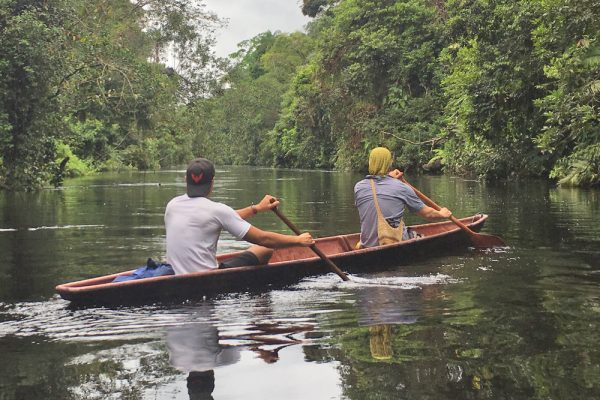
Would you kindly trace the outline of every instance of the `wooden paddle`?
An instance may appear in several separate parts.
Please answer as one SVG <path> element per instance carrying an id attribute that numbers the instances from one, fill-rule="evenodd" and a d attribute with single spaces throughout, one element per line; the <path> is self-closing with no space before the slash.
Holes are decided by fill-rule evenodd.
<path id="1" fill-rule="evenodd" d="M 310 246 L 311 250 L 315 253 L 327 264 L 330 269 L 338 275 L 341 279 L 345 281 L 349 281 L 348 276 L 337 267 L 335 263 L 329 259 L 326 255 L 313 244 Z M 272 210 L 296 235 L 300 235 L 302 232 L 284 215 L 275 206 Z M 273 198 L 271 201 L 272 202 L 276 201 Z"/>
<path id="2" fill-rule="evenodd" d="M 469 235 L 469 237 L 474 247 L 479 248 L 502 247 L 506 246 L 505 242 L 500 238 L 496 236 L 477 233 L 472 230 L 452 215 L 448 218 Z M 429 198 L 406 181 L 402 175 L 397 179 L 399 179 L 413 189 L 419 198 L 427 205 L 438 211 L 442 208 Z"/>

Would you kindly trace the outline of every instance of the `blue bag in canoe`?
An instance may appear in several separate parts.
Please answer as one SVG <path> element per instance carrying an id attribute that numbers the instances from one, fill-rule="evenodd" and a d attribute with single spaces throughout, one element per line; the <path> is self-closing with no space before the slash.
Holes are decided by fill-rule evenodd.
<path id="1" fill-rule="evenodd" d="M 149 258 L 146 265 L 138 268 L 130 275 L 121 275 L 116 277 L 112 282 L 120 282 L 140 279 L 160 276 L 169 275 L 174 275 L 174 271 L 170 264 L 168 264 L 157 262 Z"/>

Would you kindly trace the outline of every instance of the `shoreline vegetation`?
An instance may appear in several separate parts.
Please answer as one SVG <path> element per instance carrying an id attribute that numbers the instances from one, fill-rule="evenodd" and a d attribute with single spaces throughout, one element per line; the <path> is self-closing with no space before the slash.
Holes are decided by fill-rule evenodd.
<path id="1" fill-rule="evenodd" d="M 34 190 L 48 184 L 60 186 L 64 178 L 123 168 L 149 170 L 184 163 L 198 154 L 223 164 L 315 169 L 364 170 L 369 150 L 382 144 L 393 151 L 396 165 L 408 171 L 451 174 L 480 179 L 546 178 L 567 186 L 600 187 L 600 3 L 594 0 L 415 0 L 304 0 L 299 7 L 312 19 L 304 33 L 264 32 L 239 44 L 237 52 L 224 59 L 213 54 L 214 32 L 225 23 L 198 1 L 158 0 L 3 0 L 0 7 L 0 188 L 9 191 Z"/>

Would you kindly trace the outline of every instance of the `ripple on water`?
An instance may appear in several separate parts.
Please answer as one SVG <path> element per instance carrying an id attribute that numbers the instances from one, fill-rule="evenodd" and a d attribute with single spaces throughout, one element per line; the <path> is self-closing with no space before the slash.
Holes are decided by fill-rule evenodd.
<path id="1" fill-rule="evenodd" d="M 33 227 L 27 228 L 28 231 L 49 230 L 54 230 L 73 229 L 77 229 L 98 228 L 102 228 L 105 226 L 103 225 L 64 225 L 62 226 L 47 226 Z"/>
<path id="2" fill-rule="evenodd" d="M 206 302 L 192 302 L 176 305 L 154 305 L 113 308 L 70 308 L 69 303 L 57 297 L 43 302 L 25 302 L 0 305 L 0 337 L 9 336 L 44 336 L 50 340 L 69 341 L 139 340 L 161 338 L 167 328 L 184 324 L 199 323 L 215 325 L 230 340 L 245 340 L 252 334 L 266 326 L 302 326 L 314 323 L 314 319 L 321 313 L 339 313 L 349 305 L 354 305 L 362 291 L 369 290 L 418 291 L 425 286 L 450 284 L 458 281 L 445 274 L 435 274 L 423 276 L 378 276 L 368 277 L 351 275 L 351 282 L 343 282 L 334 273 L 323 276 L 305 279 L 296 285 L 283 289 L 257 295 L 247 294 L 226 295 Z"/>
<path id="3" fill-rule="evenodd" d="M 85 224 L 87 225 L 63 225 L 41 226 L 24 228 L 24 230 L 31 231 L 31 232 L 47 230 L 63 230 L 76 229 L 80 230 L 94 228 L 104 228 L 106 225 Z M 0 228 L 0 232 L 15 232 L 21 229 L 13 228 Z"/>
<path id="4" fill-rule="evenodd" d="M 43 302 L 14 303 L 10 305 L 0 304 L 0 326 L 0 338 L 5 336 L 26 337 L 37 337 L 42 336 L 52 341 L 124 341 L 153 340 L 163 338 L 165 331 L 175 327 L 199 324 L 205 326 L 214 326 L 229 343 L 239 345 L 250 344 L 266 336 L 276 335 L 268 340 L 277 342 L 290 339 L 278 338 L 281 333 L 295 333 L 300 326 L 302 331 L 313 330 L 314 320 L 306 314 L 288 315 L 283 319 L 281 313 L 264 306 L 262 299 L 248 297 L 242 301 L 237 297 L 220 299 L 215 302 L 196 302 L 167 306 L 154 305 L 138 307 L 106 308 L 91 308 L 71 309 L 68 302 L 56 298 Z"/>
<path id="5" fill-rule="evenodd" d="M 456 283 L 460 281 L 445 274 L 438 273 L 438 274 L 411 277 L 407 276 L 378 276 L 368 277 L 353 275 L 349 275 L 350 281 L 341 281 L 337 276 L 330 274 L 324 277 L 307 278 L 298 284 L 296 288 L 305 290 L 309 289 L 318 290 L 353 290 L 365 287 L 385 287 L 410 290 L 414 289 L 418 289 L 423 286 Z"/>
<path id="6" fill-rule="evenodd" d="M 56 298 L 43 302 L 16 303 L 4 309 L 0 313 L 7 315 L 11 319 L 0 324 L 0 337 L 9 335 L 18 336 L 35 336 L 42 335 L 52 340 L 64 340 L 91 339 L 98 340 L 119 338 L 128 340 L 152 336 L 151 328 L 161 325 L 165 326 L 172 322 L 172 316 L 152 312 L 155 307 L 113 309 L 99 308 L 70 309 L 67 302 Z"/>

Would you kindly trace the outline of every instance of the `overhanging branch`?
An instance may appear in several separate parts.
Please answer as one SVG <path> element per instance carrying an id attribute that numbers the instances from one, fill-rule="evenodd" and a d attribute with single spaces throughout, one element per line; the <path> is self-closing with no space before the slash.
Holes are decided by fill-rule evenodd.
<path id="1" fill-rule="evenodd" d="M 443 137 L 435 137 L 431 139 L 425 141 L 417 142 L 404 138 L 392 133 L 388 132 L 383 132 L 383 134 L 389 135 L 401 141 L 409 143 L 414 145 L 418 145 L 431 144 L 433 147 L 437 142 L 442 141 Z"/>

